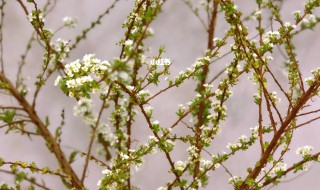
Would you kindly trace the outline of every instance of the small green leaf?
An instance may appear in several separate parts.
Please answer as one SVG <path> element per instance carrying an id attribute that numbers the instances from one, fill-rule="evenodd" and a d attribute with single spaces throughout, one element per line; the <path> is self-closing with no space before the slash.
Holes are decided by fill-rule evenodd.
<path id="1" fill-rule="evenodd" d="M 45 123 L 46 126 L 48 127 L 50 124 L 49 118 L 50 117 L 46 116 Z"/>
<path id="2" fill-rule="evenodd" d="M 5 110 L 3 114 L 5 115 L 1 116 L 0 115 L 0 120 L 4 121 L 6 123 L 11 123 L 13 120 L 15 115 L 15 111 L 13 110 Z"/>
<path id="3" fill-rule="evenodd" d="M 69 162 L 70 164 L 74 162 L 75 160 L 76 155 L 80 152 L 76 151 L 74 151 L 70 154 L 69 158 Z"/>

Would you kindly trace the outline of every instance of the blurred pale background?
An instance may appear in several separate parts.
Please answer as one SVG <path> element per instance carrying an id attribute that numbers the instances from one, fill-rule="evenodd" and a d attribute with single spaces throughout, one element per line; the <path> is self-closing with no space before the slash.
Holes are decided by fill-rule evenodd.
<path id="1" fill-rule="evenodd" d="M 167 0 L 162 12 L 152 26 L 156 35 L 146 41 L 146 45 L 156 52 L 158 47 L 162 45 L 166 46 L 166 57 L 173 60 L 172 74 L 176 74 L 183 69 L 191 65 L 198 57 L 202 56 L 207 44 L 207 37 L 200 23 L 186 5 L 180 0 Z M 60 90 L 53 85 L 55 75 L 39 96 L 37 109 L 42 118 L 50 116 L 52 125 L 51 130 L 59 125 L 61 108 L 66 110 L 67 123 L 63 129 L 62 146 L 68 154 L 75 148 L 86 152 L 89 139 L 89 128 L 82 123 L 81 119 L 73 116 L 73 107 L 77 102 L 66 97 Z M 222 132 L 218 135 L 209 151 L 215 154 L 226 150 L 227 142 L 235 142 L 238 137 L 243 134 L 249 134 L 249 128 L 257 125 L 257 109 L 251 99 L 256 87 L 244 76 L 238 87 L 233 89 L 234 95 L 227 104 L 229 117 L 223 124 Z M 120 49 L 116 44 L 123 36 L 124 31 L 121 27 L 124 20 L 133 7 L 133 1 L 121 0 L 97 28 L 88 34 L 86 41 L 81 42 L 76 50 L 72 52 L 68 61 L 72 61 L 89 53 L 95 53 L 98 58 L 106 60 L 111 60 L 119 55 Z M 32 28 L 19 4 L 15 1 L 7 1 L 4 29 L 4 58 L 7 71 L 13 80 L 20 57 L 32 32 Z M 66 16 L 77 17 L 78 25 L 75 29 L 65 30 L 58 33 L 56 37 L 74 41 L 74 36 L 80 34 L 81 30 L 89 26 L 91 21 L 97 18 L 114 1 L 92 0 L 67 0 L 58 2 L 55 9 L 46 19 L 46 26 L 54 30 L 63 24 L 61 19 Z M 4 135 L 5 130 L 0 128 L 0 154 L 5 160 L 35 162 L 41 167 L 49 166 L 53 168 L 58 167 L 54 156 L 48 152 L 42 139 L 35 137 L 30 141 L 27 137 L 12 133 Z M 134 171 L 133 185 L 145 190 L 151 190 L 164 185 L 172 176 L 166 171 L 170 168 L 162 153 L 146 157 L 144 165 L 138 171 Z M 178 90 L 172 89 L 151 103 L 155 109 L 155 117 L 164 126 L 168 126 L 178 118 L 175 114 L 178 104 L 191 100 L 194 95 L 195 82 L 189 81 Z M 314 31 L 306 31 L 294 39 L 304 77 L 308 77 L 311 69 L 319 66 L 320 34 L 320 27 L 316 27 Z M 291 150 L 285 160 L 289 165 L 299 159 L 295 152 L 296 148 L 305 145 L 311 145 L 315 147 L 315 151 L 320 151 L 319 122 L 315 122 L 307 127 L 299 130 L 294 139 Z M 320 168 L 319 164 L 314 164 L 309 171 L 295 180 L 281 184 L 271 189 L 278 190 L 289 189 L 296 190 L 303 189 L 313 190 L 320 186 L 319 174 Z M 247 167 L 252 166 L 258 157 L 258 147 L 254 146 L 249 151 L 240 153 L 225 164 L 233 175 L 245 176 Z M 36 42 L 27 60 L 27 65 L 23 72 L 25 76 L 30 76 L 28 84 L 32 84 L 39 70 L 43 53 Z M 234 189 L 228 183 L 229 176 L 221 168 L 210 174 L 211 178 L 206 189 L 228 190 Z M 100 167 L 91 162 L 86 183 L 90 190 L 98 189 L 96 183 L 102 176 Z M 303 1 L 284 0 L 282 14 L 290 13 L 283 17 L 292 22 L 292 12 L 296 10 L 303 10 Z M 151 134 L 146 127 L 143 119 L 139 118 L 135 124 L 133 135 L 141 143 L 146 142 L 146 137 Z M 281 81 L 285 82 L 286 77 L 283 71 L 284 60 L 276 50 L 272 68 Z M 187 159 L 186 146 L 178 143 L 173 156 L 174 160 Z M 237 1 L 238 8 L 244 11 L 245 15 L 253 11 L 257 7 L 249 7 L 256 1 L 252 0 L 245 3 Z M 46 176 L 48 188 L 56 189 L 65 189 L 57 178 Z M 232 58 L 228 57 L 212 65 L 212 76 L 219 72 Z M 224 16 L 220 13 L 216 31 L 217 37 L 223 37 L 227 25 L 222 21 Z M 77 172 L 82 172 L 83 158 L 77 157 L 77 161 L 73 165 Z M 0 173 L 0 182 L 13 182 L 13 177 L 6 174 Z M 182 124 L 175 128 L 175 133 L 183 133 L 187 130 Z M 157 88 L 151 86 L 150 91 L 155 92 L 164 87 L 164 83 Z M 249 25 L 251 37 L 255 35 L 254 25 Z M 281 180 L 289 180 L 293 177 L 289 175 Z M 319 106 L 319 101 L 316 97 L 314 104 Z M 46 1 L 38 1 L 41 6 Z M 0 104 L 8 100 L 0 99 Z M 7 99 L 13 103 L 14 99 Z"/>

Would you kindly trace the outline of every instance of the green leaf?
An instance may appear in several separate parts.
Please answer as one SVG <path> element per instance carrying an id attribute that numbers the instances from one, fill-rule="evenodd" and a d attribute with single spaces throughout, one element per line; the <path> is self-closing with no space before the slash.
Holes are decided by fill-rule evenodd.
<path id="1" fill-rule="evenodd" d="M 49 118 L 50 117 L 46 116 L 45 123 L 46 126 L 48 127 L 50 124 Z"/>
<path id="2" fill-rule="evenodd" d="M 74 162 L 75 160 L 76 155 L 80 152 L 76 151 L 74 151 L 70 154 L 69 158 L 69 162 L 70 164 Z"/>
<path id="3" fill-rule="evenodd" d="M 16 174 L 15 180 L 16 182 L 20 182 L 24 180 L 25 178 L 26 180 L 27 174 L 24 172 L 18 172 L 20 173 Z"/>
<path id="4" fill-rule="evenodd" d="M 13 110 L 5 110 L 3 114 L 5 115 L 1 116 L 0 115 L 0 120 L 4 121 L 6 123 L 11 123 L 13 120 L 15 115 L 15 111 Z"/>
<path id="5" fill-rule="evenodd" d="M 4 165 L 4 161 L 1 157 L 0 160 L 0 167 Z"/>

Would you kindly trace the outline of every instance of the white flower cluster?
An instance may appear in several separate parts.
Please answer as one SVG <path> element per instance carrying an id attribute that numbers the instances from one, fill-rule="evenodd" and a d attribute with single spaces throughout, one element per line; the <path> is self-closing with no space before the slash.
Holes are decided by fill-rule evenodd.
<path id="1" fill-rule="evenodd" d="M 211 59 L 210 57 L 206 56 L 207 57 L 200 58 L 199 57 L 195 63 L 194 62 L 193 68 L 197 69 L 198 68 L 204 65 L 209 63 Z"/>
<path id="2" fill-rule="evenodd" d="M 241 70 L 241 65 L 237 64 L 236 67 L 228 67 L 225 72 L 226 72 L 226 75 L 227 73 L 229 77 L 236 78 L 238 73 L 239 73 L 240 68 Z"/>
<path id="3" fill-rule="evenodd" d="M 96 116 L 92 113 L 91 108 L 93 105 L 93 101 L 90 99 L 85 98 L 81 98 L 78 102 L 76 106 L 74 108 L 74 115 L 77 116 L 83 117 L 84 122 L 89 125 L 94 125 L 96 122 Z"/>
<path id="4" fill-rule="evenodd" d="M 147 90 L 142 90 L 138 92 L 137 95 L 138 100 L 141 102 L 145 101 L 145 100 L 149 95 L 150 97 L 150 92 Z"/>
<path id="5" fill-rule="evenodd" d="M 152 122 L 152 125 L 159 125 L 159 121 L 157 120 L 156 120 Z"/>
<path id="6" fill-rule="evenodd" d="M 255 126 L 254 128 L 250 128 L 250 129 L 252 132 L 252 137 L 257 138 L 259 137 L 259 126 Z"/>
<path id="7" fill-rule="evenodd" d="M 153 111 L 153 107 L 149 106 L 144 106 L 144 110 L 149 118 L 153 117 L 152 116 Z"/>
<path id="8" fill-rule="evenodd" d="M 273 91 L 270 95 L 271 101 L 274 102 L 279 102 L 280 103 L 281 102 L 281 98 L 278 98 L 277 96 L 277 92 Z"/>
<path id="9" fill-rule="evenodd" d="M 295 29 L 296 27 L 296 25 L 291 25 L 291 23 L 289 22 L 285 22 L 284 26 L 289 29 Z"/>
<path id="10" fill-rule="evenodd" d="M 101 173 L 106 177 L 111 177 L 112 175 L 112 171 L 108 169 L 104 169 L 104 171 L 103 169 Z M 103 180 L 99 180 L 97 183 L 97 187 L 98 185 L 100 188 L 102 181 Z"/>
<path id="11" fill-rule="evenodd" d="M 309 78 L 305 78 L 305 82 L 310 86 L 313 85 L 314 81 L 314 78 L 312 77 L 307 77 Z"/>
<path id="12" fill-rule="evenodd" d="M 117 138 L 117 137 L 111 130 L 111 128 L 106 124 L 101 124 L 98 129 L 98 134 L 101 134 L 103 139 L 105 140 L 103 141 L 109 142 L 112 147 L 116 142 Z"/>
<path id="13" fill-rule="evenodd" d="M 83 57 L 82 61 L 78 60 L 75 61 L 65 66 L 65 70 L 66 74 L 70 77 L 73 77 L 81 72 L 85 72 L 86 73 L 88 72 L 93 74 L 98 77 L 101 77 L 104 73 L 106 71 L 111 71 L 110 64 L 108 61 L 102 61 L 94 57 L 96 55 L 92 54 L 88 54 Z"/>
<path id="14" fill-rule="evenodd" d="M 219 88 L 215 91 L 215 94 L 218 100 L 219 100 L 224 96 L 225 99 L 230 98 L 228 97 L 232 96 L 233 92 L 229 89 L 228 88 L 225 92 L 223 91 Z"/>
<path id="15" fill-rule="evenodd" d="M 203 131 L 207 136 L 211 133 L 211 135 L 215 135 L 219 133 L 221 130 L 221 129 L 220 125 L 216 125 L 215 127 L 203 126 L 201 128 Z M 211 116 L 213 115 L 210 115 L 207 117 Z"/>
<path id="16" fill-rule="evenodd" d="M 58 56 L 59 57 L 56 57 L 58 61 L 63 62 L 66 57 L 68 52 L 70 52 L 70 50 L 69 45 L 68 47 L 69 42 L 64 40 L 60 38 L 58 38 L 56 43 L 52 44 L 51 43 L 51 47 L 55 50 L 56 53 L 57 51 L 57 55 L 55 53 L 54 56 Z"/>
<path id="17" fill-rule="evenodd" d="M 308 162 L 304 163 L 302 166 L 302 170 L 305 171 L 309 170 L 310 166 Z"/>
<path id="18" fill-rule="evenodd" d="M 121 152 L 120 151 L 119 157 L 120 155 L 120 159 L 124 161 L 129 159 L 130 157 L 128 155 Z"/>
<path id="19" fill-rule="evenodd" d="M 109 176 L 112 175 L 112 171 L 108 169 L 106 169 L 102 171 L 102 174 Z"/>
<path id="20" fill-rule="evenodd" d="M 262 10 L 260 9 L 256 9 L 254 13 L 254 16 L 259 17 L 261 16 L 262 12 Z"/>
<path id="21" fill-rule="evenodd" d="M 79 86 L 81 86 L 88 82 L 92 82 L 93 80 L 91 76 L 84 76 L 74 79 L 72 79 L 67 81 L 66 84 L 68 88 L 75 88 Z"/>
<path id="22" fill-rule="evenodd" d="M 317 22 L 319 22 L 320 21 L 320 17 L 316 17 L 316 16 L 311 14 L 308 18 L 303 19 L 301 26 L 303 28 L 312 28 L 316 26 Z"/>
<path id="23" fill-rule="evenodd" d="M 178 116 L 182 116 L 186 110 L 186 108 L 183 104 L 179 104 L 178 107 L 179 107 L 177 112 Z"/>
<path id="24" fill-rule="evenodd" d="M 66 75 L 63 79 L 61 76 L 58 76 L 55 82 L 55 85 L 59 85 L 62 84 L 66 86 L 68 90 L 70 98 L 76 95 L 73 93 L 78 93 L 80 88 L 86 85 L 86 88 L 90 90 L 93 94 L 99 91 L 99 85 L 93 77 L 101 78 L 107 73 L 112 72 L 111 64 L 107 61 L 102 61 L 94 57 L 94 54 L 89 54 L 84 56 L 82 60 L 77 60 L 66 65 L 65 66 L 65 71 Z M 78 94 L 76 96 L 84 96 Z M 63 90 L 66 92 L 66 89 Z"/>
<path id="25" fill-rule="evenodd" d="M 68 17 L 64 17 L 63 20 L 64 26 L 68 27 L 69 28 L 75 28 L 77 24 L 77 19 L 76 18 Z"/>
<path id="26" fill-rule="evenodd" d="M 293 16 L 294 16 L 296 21 L 299 20 L 301 11 L 298 10 L 293 12 Z"/>
<path id="27" fill-rule="evenodd" d="M 212 165 L 212 161 L 211 160 L 207 160 L 202 158 L 200 159 L 201 167 L 205 169 L 206 169 L 211 167 Z M 215 168 L 215 169 L 219 167 L 221 165 L 217 164 L 214 166 Z M 216 168 L 215 166 L 217 166 Z"/>
<path id="28" fill-rule="evenodd" d="M 174 143 L 173 141 L 168 139 L 169 140 L 165 140 L 162 144 L 162 145 L 167 152 L 168 152 L 172 151 L 175 145 L 175 141 Z M 165 151 L 163 149 L 160 150 Z"/>
<path id="29" fill-rule="evenodd" d="M 188 159 L 191 160 L 198 157 L 199 156 L 198 151 L 196 146 L 193 145 L 191 146 L 188 148 L 187 147 L 187 151 L 189 154 L 190 155 Z"/>
<path id="30" fill-rule="evenodd" d="M 220 106 L 222 105 L 218 102 L 212 102 L 211 105 L 214 111 L 213 113 L 208 115 L 207 118 L 209 120 L 214 124 L 216 124 L 215 122 L 219 120 L 225 120 L 226 116 L 227 118 L 227 112 L 226 114 L 227 107 L 224 105 Z M 219 101 L 222 97 L 222 95 L 217 95 L 216 97 Z M 231 94 L 232 93 L 228 94 L 231 95 Z M 220 131 L 219 129 L 218 133 Z M 219 115 L 219 119 L 218 117 Z"/>
<path id="31" fill-rule="evenodd" d="M 229 184 L 231 184 L 235 185 L 239 182 L 242 182 L 242 178 L 239 176 L 234 176 L 230 178 L 229 179 Z"/>
<path id="32" fill-rule="evenodd" d="M 270 175 L 273 176 L 277 175 L 279 173 L 284 172 L 287 168 L 287 164 L 283 162 L 278 162 L 273 168 L 270 172 Z"/>
<path id="33" fill-rule="evenodd" d="M 181 84 L 184 80 L 194 75 L 194 73 L 200 69 L 203 65 L 209 64 L 210 60 L 210 57 L 206 56 L 207 57 L 199 58 L 197 60 L 192 67 L 193 68 L 186 68 L 186 70 L 184 71 L 180 71 L 178 76 L 175 77 L 175 82 L 174 82 L 177 86 Z"/>
<path id="34" fill-rule="evenodd" d="M 129 91 L 133 91 L 135 88 L 136 87 L 130 86 L 126 86 L 126 87 Z"/>
<path id="35" fill-rule="evenodd" d="M 230 150 L 235 150 L 240 148 L 246 144 L 247 138 L 245 135 L 242 135 L 242 136 L 238 138 L 238 142 L 233 144 L 232 143 L 228 143 L 227 148 L 232 149 Z"/>
<path id="36" fill-rule="evenodd" d="M 311 71 L 311 72 L 313 76 L 311 77 L 306 78 L 305 81 L 310 86 L 312 86 L 316 80 L 317 81 L 320 82 L 320 67 L 317 68 L 312 70 Z"/>
<path id="37" fill-rule="evenodd" d="M 131 40 L 126 40 L 124 43 L 124 45 L 129 47 L 133 45 L 133 41 Z"/>
<path id="38" fill-rule="evenodd" d="M 273 41 L 274 42 L 280 37 L 280 33 L 277 31 L 271 32 L 273 31 L 268 31 L 263 37 L 263 41 L 266 45 L 267 43 L 272 49 L 273 45 Z"/>
<path id="39" fill-rule="evenodd" d="M 155 136 L 151 135 L 153 136 L 149 136 L 149 141 L 147 141 L 151 144 L 158 142 L 158 140 Z"/>
<path id="40" fill-rule="evenodd" d="M 253 95 L 254 101 L 256 104 L 262 103 L 261 102 L 262 99 L 259 93 L 257 93 Z"/>
<path id="41" fill-rule="evenodd" d="M 303 19 L 302 23 L 303 21 L 303 23 L 308 25 L 313 24 L 315 24 L 317 21 L 317 17 L 314 15 L 313 14 L 309 15 L 310 16 L 306 19 Z"/>
<path id="42" fill-rule="evenodd" d="M 301 147 L 296 150 L 296 154 L 304 156 L 310 156 L 311 154 L 311 152 L 314 148 L 311 146 L 308 145 Z"/>
<path id="43" fill-rule="evenodd" d="M 202 85 L 205 87 L 205 93 L 208 93 L 206 94 L 210 93 L 213 87 L 213 85 L 207 84 Z"/>
<path id="44" fill-rule="evenodd" d="M 184 168 L 185 170 L 186 164 L 186 163 L 182 161 L 178 160 L 180 161 L 176 161 L 174 164 L 174 169 L 179 172 L 183 172 Z"/>
<path id="45" fill-rule="evenodd" d="M 40 12 L 38 15 L 35 11 L 33 11 L 29 13 L 28 18 L 30 22 L 34 22 L 34 21 L 38 22 L 37 18 L 37 14 L 40 22 L 45 22 L 45 19 L 43 13 Z"/>

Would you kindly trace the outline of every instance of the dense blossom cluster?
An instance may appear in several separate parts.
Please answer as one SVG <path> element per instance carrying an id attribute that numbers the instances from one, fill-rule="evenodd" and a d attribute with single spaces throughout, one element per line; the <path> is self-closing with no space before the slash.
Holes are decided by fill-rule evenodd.
<path id="1" fill-rule="evenodd" d="M 68 94 L 71 97 L 83 97 L 81 96 L 89 97 L 89 93 L 95 93 L 99 91 L 100 87 L 97 81 L 98 78 L 101 78 L 108 73 L 112 71 L 111 64 L 107 61 L 102 61 L 96 58 L 95 58 L 93 54 L 89 54 L 84 56 L 82 60 L 77 60 L 66 65 L 65 66 L 65 71 L 66 75 L 64 78 L 60 77 L 57 78 L 55 84 L 60 86 L 64 92 Z"/>

